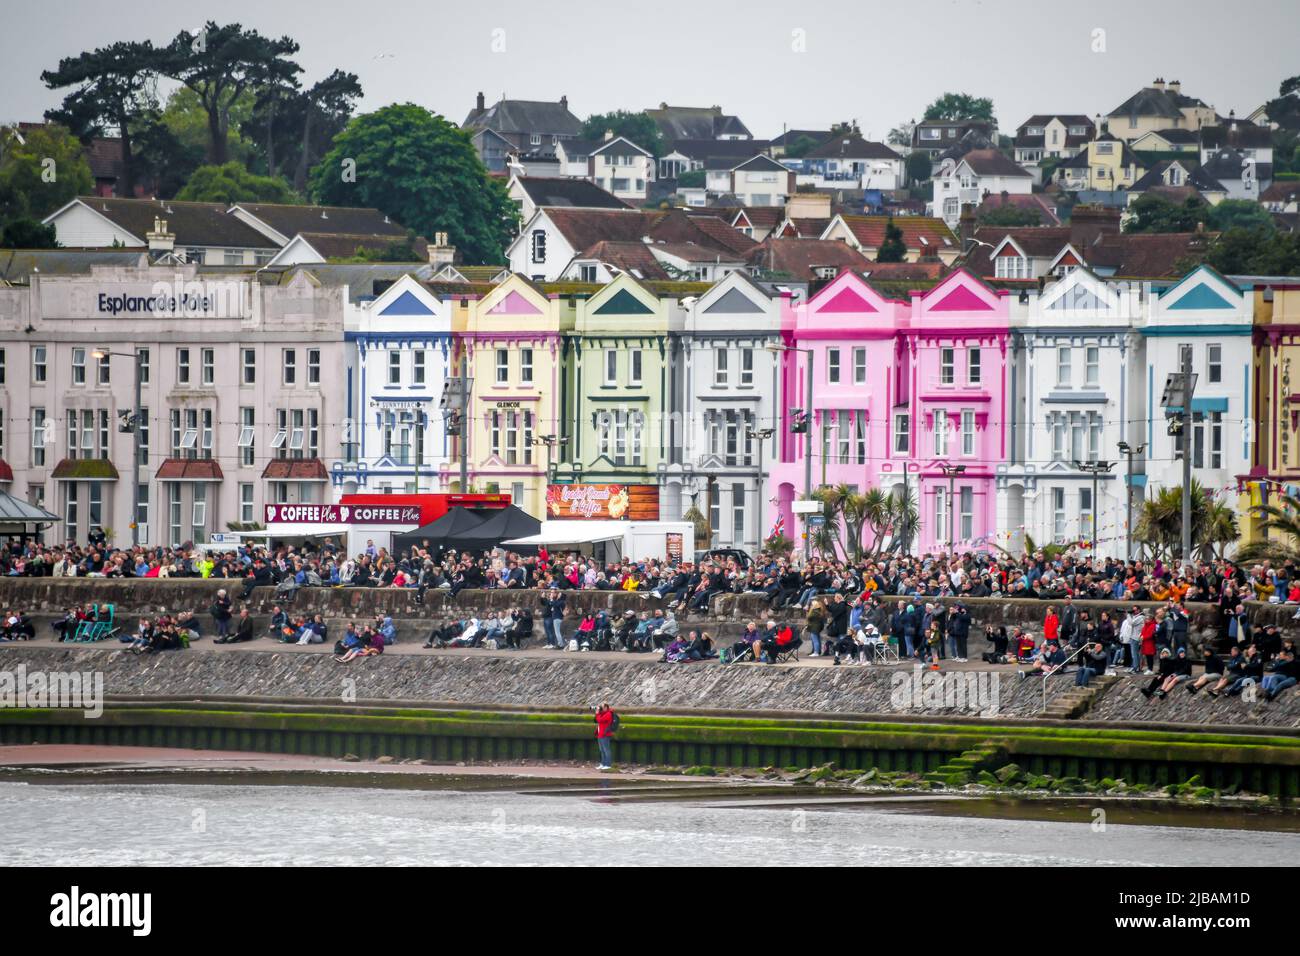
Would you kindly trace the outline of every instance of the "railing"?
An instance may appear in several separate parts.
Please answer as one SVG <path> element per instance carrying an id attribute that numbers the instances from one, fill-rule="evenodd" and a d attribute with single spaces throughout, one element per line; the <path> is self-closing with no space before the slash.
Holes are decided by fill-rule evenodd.
<path id="1" fill-rule="evenodd" d="M 1087 648 L 1089 644 L 1095 642 L 1085 642 L 1059 665 L 1051 671 L 1045 673 L 1042 679 L 1042 710 L 1045 712 L 1047 708 L 1047 683 L 1048 678 L 1064 670 L 1069 664 L 1072 661 Z"/>

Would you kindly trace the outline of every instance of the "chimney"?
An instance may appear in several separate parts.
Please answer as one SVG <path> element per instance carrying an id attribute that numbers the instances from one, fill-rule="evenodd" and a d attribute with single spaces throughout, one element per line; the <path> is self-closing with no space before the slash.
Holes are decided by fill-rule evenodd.
<path id="1" fill-rule="evenodd" d="M 485 110 L 485 98 L 484 93 L 480 91 L 477 95 L 476 100 L 476 109 L 479 113 Z"/>
<path id="2" fill-rule="evenodd" d="M 974 206 L 968 204 L 962 206 L 958 226 L 958 236 L 961 248 L 966 250 L 974 236 L 976 225 L 976 214 Z"/>
<path id="3" fill-rule="evenodd" d="M 604 141 L 607 142 L 613 139 L 615 135 L 613 129 L 607 129 L 604 134 Z"/>
<path id="4" fill-rule="evenodd" d="M 563 110 L 568 110 L 568 104 L 567 95 L 562 94 L 559 103 Z"/>
<path id="5" fill-rule="evenodd" d="M 456 256 L 456 248 L 449 244 L 447 232 L 437 232 L 434 237 L 434 241 L 428 245 L 428 260 L 430 265 L 437 267 L 454 264 Z"/>
<path id="6" fill-rule="evenodd" d="M 1153 88 L 1159 91 L 1165 91 L 1165 82 L 1162 78 L 1158 78 L 1152 84 Z"/>
<path id="7" fill-rule="evenodd" d="M 1168 83 L 1168 90 L 1174 94 L 1180 93 L 1181 85 L 1180 80 L 1173 80 Z"/>
<path id="8" fill-rule="evenodd" d="M 175 235 L 168 231 L 168 221 L 156 217 L 152 231 L 145 233 L 150 253 L 156 255 L 173 252 L 175 243 Z"/>

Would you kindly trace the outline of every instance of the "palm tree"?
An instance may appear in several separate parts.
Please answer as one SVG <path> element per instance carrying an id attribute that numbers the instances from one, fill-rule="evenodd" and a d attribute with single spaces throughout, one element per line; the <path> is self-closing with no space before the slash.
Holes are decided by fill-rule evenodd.
<path id="1" fill-rule="evenodd" d="M 1236 557 L 1242 561 L 1300 559 L 1300 497 L 1289 493 L 1282 493 L 1275 504 L 1262 504 L 1251 508 L 1252 513 L 1264 519 L 1258 527 L 1264 536 L 1261 540 L 1253 541 L 1239 549 Z"/>
<path id="2" fill-rule="evenodd" d="M 1143 502 L 1134 529 L 1135 537 L 1154 557 L 1173 558 L 1181 552 L 1182 528 L 1182 486 L 1161 488 L 1155 496 Z M 1191 487 L 1191 538 L 1194 554 L 1204 559 L 1223 555 L 1240 537 L 1235 513 L 1227 506 L 1216 501 L 1199 482 L 1193 479 Z"/>
<path id="3" fill-rule="evenodd" d="M 1238 541 L 1240 536 L 1237 517 L 1233 509 L 1222 503 L 1207 500 L 1204 518 L 1197 532 L 1197 551 L 1202 560 L 1211 560 L 1226 556 L 1227 547 Z"/>

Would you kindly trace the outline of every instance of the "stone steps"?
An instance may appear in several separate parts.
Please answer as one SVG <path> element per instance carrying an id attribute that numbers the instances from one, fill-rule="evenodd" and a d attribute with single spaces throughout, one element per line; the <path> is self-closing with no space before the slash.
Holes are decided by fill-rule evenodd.
<path id="1" fill-rule="evenodd" d="M 1042 713 L 1045 718 L 1066 720 L 1079 718 L 1086 714 L 1106 691 L 1121 679 L 1118 675 L 1103 675 L 1093 679 L 1087 687 L 1074 687 L 1056 696 Z"/>

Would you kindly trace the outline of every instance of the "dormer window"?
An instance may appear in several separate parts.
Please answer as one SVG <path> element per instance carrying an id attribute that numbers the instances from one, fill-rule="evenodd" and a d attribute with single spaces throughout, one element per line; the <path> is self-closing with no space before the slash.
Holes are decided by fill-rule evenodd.
<path id="1" fill-rule="evenodd" d="M 542 140 L 541 134 L 533 133 L 530 138 L 530 143 L 535 146 L 540 145 Z"/>

